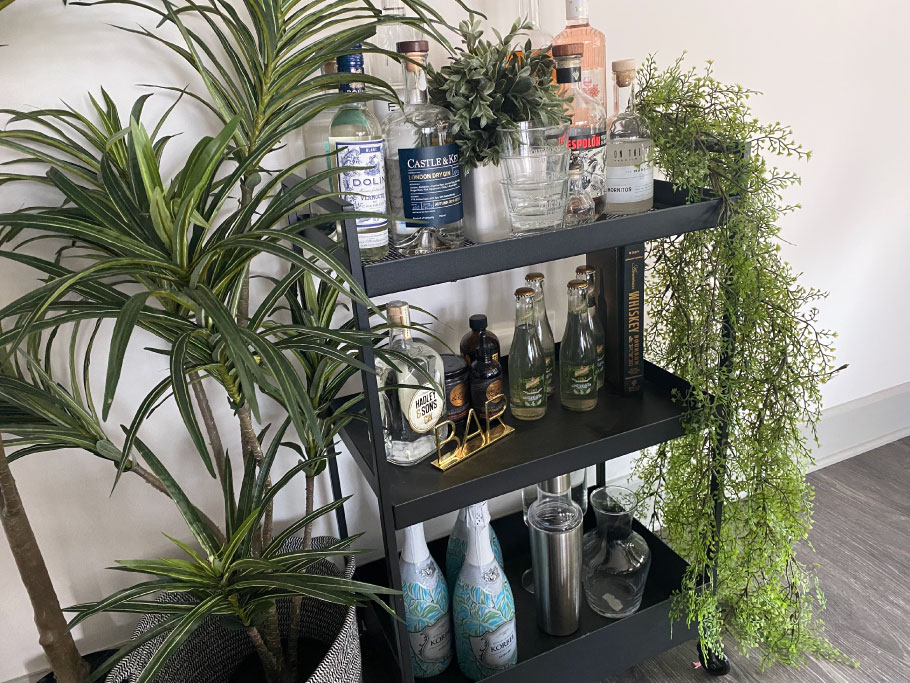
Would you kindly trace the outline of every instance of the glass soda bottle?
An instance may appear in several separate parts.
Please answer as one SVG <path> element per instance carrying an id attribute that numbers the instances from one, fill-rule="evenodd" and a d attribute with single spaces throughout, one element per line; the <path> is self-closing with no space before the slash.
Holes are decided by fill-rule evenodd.
<path id="1" fill-rule="evenodd" d="M 605 378 L 605 333 L 596 305 L 596 268 L 587 264 L 576 268 L 576 276 L 580 279 L 584 279 L 588 285 L 586 295 L 589 318 L 597 352 L 597 386 L 598 390 L 604 386 Z"/>
<path id="2" fill-rule="evenodd" d="M 563 407 L 580 412 L 592 410 L 597 404 L 596 348 L 588 313 L 586 293 L 588 284 L 585 280 L 573 279 L 568 284 L 568 309 L 566 326 L 560 349 L 559 363 L 560 369 L 560 396 Z"/>
<path id="3" fill-rule="evenodd" d="M 544 298 L 544 274 L 539 272 L 533 272 L 526 275 L 525 279 L 528 286 L 532 288 L 535 294 L 534 305 L 534 321 L 537 334 L 546 362 L 546 385 L 547 396 L 553 395 L 556 383 L 554 375 L 556 364 L 554 335 L 549 321 Z"/>
<path id="4" fill-rule="evenodd" d="M 535 420 L 544 416 L 547 408 L 546 377 L 547 362 L 536 330 L 534 305 L 535 291 L 530 287 L 521 287 L 515 290 L 516 308 L 515 329 L 508 359 L 511 413 L 515 418 L 525 420 Z"/>

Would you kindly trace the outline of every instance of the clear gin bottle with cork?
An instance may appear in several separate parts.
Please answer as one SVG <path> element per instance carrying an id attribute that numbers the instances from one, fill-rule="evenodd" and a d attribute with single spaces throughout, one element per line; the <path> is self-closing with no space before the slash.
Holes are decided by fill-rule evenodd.
<path id="1" fill-rule="evenodd" d="M 611 214 L 633 214 L 648 211 L 653 207 L 653 164 L 650 158 L 652 142 L 646 122 L 635 110 L 635 60 L 626 59 L 612 62 L 617 115 L 610 126 L 606 148 L 605 197 L 604 212 Z"/>
<path id="2" fill-rule="evenodd" d="M 535 291 L 529 287 L 521 287 L 515 290 L 516 306 L 515 328 L 508 363 L 509 370 L 510 402 L 511 413 L 515 418 L 523 420 L 535 420 L 544 416 L 547 408 L 546 377 L 547 362 L 536 330 L 534 305 Z"/>
<path id="3" fill-rule="evenodd" d="M 536 331 L 546 362 L 546 385 L 547 396 L 553 395 L 556 381 L 554 376 L 556 365 L 554 336 L 548 317 L 544 295 L 544 274 L 539 272 L 533 272 L 526 275 L 525 279 L 528 286 L 532 288 L 535 294 L 534 303 L 534 319 Z"/>
<path id="4" fill-rule="evenodd" d="M 332 162 L 335 167 L 365 167 L 340 173 L 334 180 L 336 188 L 356 210 L 384 214 L 387 210 L 383 137 L 381 128 L 375 116 L 364 101 L 352 101 L 342 105 L 332 119 L 329 134 L 329 151 L 337 154 Z M 373 260 L 384 257 L 388 252 L 389 231 L 386 218 L 360 217 L 356 219 L 359 246 L 362 259 Z M 364 61 L 360 43 L 352 48 L 355 52 L 337 58 L 338 73 L 363 74 Z M 339 91 L 343 93 L 365 93 L 364 83 L 352 82 L 339 85 Z"/>
<path id="5" fill-rule="evenodd" d="M 402 301 L 387 303 L 387 315 L 391 326 L 389 349 L 405 355 L 411 359 L 412 366 L 399 361 L 394 367 L 377 358 L 376 363 L 380 393 L 380 407 L 385 439 L 385 449 L 388 461 L 398 465 L 415 465 L 436 452 L 435 428 L 445 411 L 445 398 L 440 391 L 444 382 L 444 366 L 440 355 L 426 343 L 413 338 L 408 304 Z"/>
<path id="6" fill-rule="evenodd" d="M 398 42 L 397 50 L 404 58 L 401 67 L 405 84 L 403 109 L 389 114 L 382 125 L 386 141 L 385 158 L 391 213 L 407 220 L 396 220 L 392 227 L 392 241 L 399 250 L 408 254 L 423 254 L 461 244 L 463 237 L 462 183 L 459 148 L 452 135 L 452 114 L 445 109 L 429 103 L 425 69 L 429 47 L 427 40 Z"/>
<path id="7" fill-rule="evenodd" d="M 586 280 L 574 279 L 568 283 L 568 305 L 567 322 L 560 349 L 560 395 L 562 404 L 565 408 L 580 412 L 591 410 L 597 405 L 597 377 L 596 370 L 597 356 L 593 333 L 589 319 L 586 296 L 587 284 Z"/>
<path id="8" fill-rule="evenodd" d="M 585 46 L 579 42 L 553 46 L 553 53 L 556 63 L 556 79 L 562 95 L 573 98 L 566 106 L 567 113 L 571 118 L 568 145 L 571 151 L 570 164 L 570 174 L 579 171 L 581 186 L 594 201 L 596 214 L 600 215 L 604 197 L 605 146 L 607 127 L 606 111 L 599 101 L 585 93 L 582 84 L 582 53 Z"/>

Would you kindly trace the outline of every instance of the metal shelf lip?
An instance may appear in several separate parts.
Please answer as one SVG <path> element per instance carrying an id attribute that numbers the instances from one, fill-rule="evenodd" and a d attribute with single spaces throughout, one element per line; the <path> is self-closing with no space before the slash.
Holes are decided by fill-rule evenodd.
<path id="1" fill-rule="evenodd" d="M 721 201 L 715 199 L 689 204 L 664 181 L 655 181 L 655 210 L 637 215 L 611 217 L 590 224 L 561 230 L 468 245 L 424 255 L 396 258 L 362 264 L 367 295 L 376 296 L 543 263 L 634 243 L 656 239 L 716 226 L 721 212 Z"/>
<path id="2" fill-rule="evenodd" d="M 543 419 L 531 422 L 521 422 L 507 415 L 507 422 L 517 427 L 516 432 L 478 455 L 445 472 L 438 471 L 428 460 L 411 467 L 395 468 L 387 489 L 392 501 L 395 527 L 400 529 L 561 474 L 609 460 L 683 435 L 683 408 L 674 401 L 674 390 L 686 391 L 687 383 L 651 363 L 646 364 L 643 396 L 625 397 L 603 392 L 597 408 L 586 413 L 574 413 L 560 407 L 558 396 L 551 397 L 547 414 Z M 344 439 L 349 448 L 360 452 L 354 458 L 363 462 L 368 457 L 370 446 L 365 425 L 354 422 L 345 429 Z"/>

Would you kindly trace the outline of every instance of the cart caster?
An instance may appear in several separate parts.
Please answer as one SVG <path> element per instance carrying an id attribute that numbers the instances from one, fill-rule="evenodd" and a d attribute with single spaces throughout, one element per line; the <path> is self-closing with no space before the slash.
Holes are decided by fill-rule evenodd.
<path id="1" fill-rule="evenodd" d="M 701 641 L 697 646 L 700 663 L 707 673 L 713 676 L 724 676 L 731 672 L 731 666 L 729 660 L 723 655 L 718 656 L 713 651 L 708 651 L 706 657 L 703 651 Z"/>

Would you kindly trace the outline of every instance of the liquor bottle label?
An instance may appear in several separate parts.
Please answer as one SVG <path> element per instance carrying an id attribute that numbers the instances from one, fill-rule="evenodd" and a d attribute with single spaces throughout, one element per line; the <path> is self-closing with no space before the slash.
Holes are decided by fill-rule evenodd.
<path id="1" fill-rule="evenodd" d="M 346 201 L 350 202 L 355 210 L 381 213 L 385 213 L 387 209 L 383 148 L 384 142 L 380 140 L 357 141 L 332 137 L 328 140 L 331 152 L 339 151 L 335 163 L 339 167 L 361 166 L 366 168 L 359 170 L 343 171 L 337 178 L 338 188 Z M 383 227 L 387 225 L 387 219 L 375 217 L 363 217 L 355 219 L 358 230 Z M 388 231 L 377 231 L 375 239 L 385 241 L 371 246 L 381 246 L 388 243 Z"/>
<path id="2" fill-rule="evenodd" d="M 624 142 L 614 142 L 608 146 L 606 157 L 605 182 L 606 201 L 610 203 L 629 203 L 647 200 L 653 196 L 653 166 L 648 159 L 651 144 L 640 141 Z"/>
<path id="3" fill-rule="evenodd" d="M 481 417 L 486 417 L 486 407 L 487 401 L 492 401 L 489 406 L 491 417 L 498 414 L 505 408 L 505 398 L 495 400 L 497 396 L 505 395 L 501 376 L 485 380 L 472 380 L 471 385 L 471 396 L 473 408 L 479 413 Z"/>
<path id="4" fill-rule="evenodd" d="M 584 188 L 593 198 L 600 197 L 603 193 L 603 180 L 605 169 L 605 156 L 606 130 L 574 134 L 570 133 L 568 145 L 571 152 L 570 165 L 581 169 L 582 184 Z"/>
<path id="5" fill-rule="evenodd" d="M 399 163 L 404 211 L 408 227 L 448 225 L 463 219 L 462 186 L 459 149 L 456 143 L 451 144 L 399 150 Z"/>
<path id="6" fill-rule="evenodd" d="M 417 659 L 423 662 L 431 664 L 445 661 L 451 656 L 451 621 L 447 613 L 440 616 L 434 623 L 418 632 L 408 632 L 412 652 Z"/>
<path id="7" fill-rule="evenodd" d="M 596 390 L 596 364 L 590 364 L 588 365 L 568 365 L 564 371 L 564 377 L 568 383 L 569 393 L 576 395 L 585 396 L 593 394 Z"/>
<path id="8" fill-rule="evenodd" d="M 469 409 L 469 397 L 467 379 L 451 387 L 448 393 L 447 399 L 448 403 L 447 408 L 447 419 L 455 421 L 458 421 L 466 417 Z"/>
<path id="9" fill-rule="evenodd" d="M 605 90 L 606 76 L 606 70 L 603 68 L 595 68 L 591 69 L 582 69 L 582 90 L 588 95 L 599 101 L 602 105 L 606 107 L 606 94 Z"/>
<path id="10" fill-rule="evenodd" d="M 528 407 L 533 407 L 543 405 L 545 398 L 545 376 L 535 376 L 519 380 L 519 397 L 513 397 L 518 405 Z"/>
<path id="11" fill-rule="evenodd" d="M 506 667 L 510 664 L 515 652 L 516 642 L 515 620 L 513 619 L 500 625 L 497 629 L 487 632 L 480 636 L 472 636 L 468 638 L 476 660 L 483 667 L 489 669 L 501 669 Z"/>
<path id="12" fill-rule="evenodd" d="M 402 404 L 407 406 L 406 415 L 408 422 L 413 430 L 418 433 L 427 433 L 438 423 L 444 408 L 444 402 L 436 391 L 429 389 L 422 389 L 414 390 L 402 389 L 401 392 L 412 392 L 407 402 Z"/>

